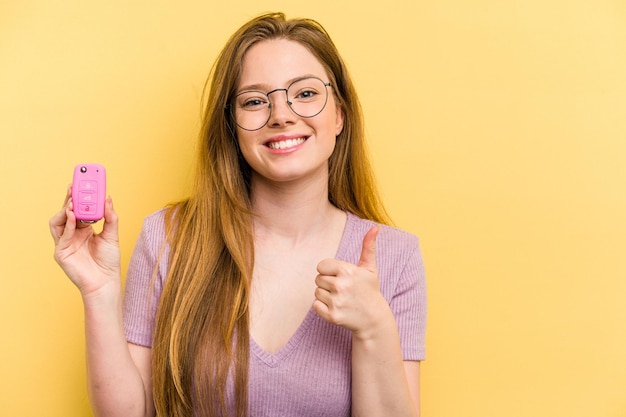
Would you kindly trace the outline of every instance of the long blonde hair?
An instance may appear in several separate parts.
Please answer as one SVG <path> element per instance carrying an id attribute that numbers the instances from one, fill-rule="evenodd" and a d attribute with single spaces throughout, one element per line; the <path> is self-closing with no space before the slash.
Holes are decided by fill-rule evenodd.
<path id="1" fill-rule="evenodd" d="M 227 107 L 235 92 L 245 52 L 255 43 L 276 38 L 292 40 L 305 46 L 322 64 L 329 76 L 337 102 L 345 116 L 344 128 L 337 139 L 335 149 L 329 160 L 329 201 L 341 209 L 381 223 L 389 223 L 389 219 L 379 199 L 367 154 L 360 104 L 346 68 L 333 42 L 320 24 L 310 19 L 286 19 L 283 13 L 272 13 L 257 17 L 244 25 L 229 39 L 211 71 L 205 114 L 201 133 L 195 179 L 190 197 L 170 207 L 166 217 L 167 240 L 171 247 L 168 271 L 157 314 L 153 347 L 153 372 L 154 398 L 157 415 L 170 417 L 197 416 L 203 417 L 224 416 L 229 413 L 226 402 L 227 388 L 231 382 L 234 388 L 235 412 L 238 417 L 247 415 L 249 348 L 249 327 L 248 304 L 254 258 L 250 184 L 251 170 L 238 149 L 234 125 Z"/>

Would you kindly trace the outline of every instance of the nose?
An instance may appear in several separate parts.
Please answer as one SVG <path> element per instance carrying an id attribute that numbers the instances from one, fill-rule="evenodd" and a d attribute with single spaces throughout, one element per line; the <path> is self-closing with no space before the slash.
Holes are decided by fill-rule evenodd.
<path id="1" fill-rule="evenodd" d="M 274 95 L 270 100 L 270 117 L 267 124 L 271 126 L 280 126 L 289 123 L 293 123 L 296 116 L 290 106 L 287 93 L 287 89 L 275 89 L 266 94 L 269 98 L 271 94 L 283 91 L 284 93 L 284 101 L 282 94 Z"/>

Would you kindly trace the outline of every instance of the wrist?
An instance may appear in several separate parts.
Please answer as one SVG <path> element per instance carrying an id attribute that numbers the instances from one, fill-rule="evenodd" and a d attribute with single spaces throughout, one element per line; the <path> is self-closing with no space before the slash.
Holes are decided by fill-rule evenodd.
<path id="1" fill-rule="evenodd" d="M 111 280 L 96 289 L 84 290 L 81 289 L 81 295 L 85 309 L 98 308 L 109 306 L 113 306 L 117 307 L 121 301 L 121 297 L 122 289 L 120 280 Z"/>
<path id="2" fill-rule="evenodd" d="M 374 342 L 377 340 L 385 340 L 394 335 L 397 334 L 397 326 L 391 309 L 384 298 L 383 298 L 381 303 L 378 303 L 378 307 L 371 310 L 372 319 L 366 327 L 353 331 L 353 341 L 357 342 Z"/>

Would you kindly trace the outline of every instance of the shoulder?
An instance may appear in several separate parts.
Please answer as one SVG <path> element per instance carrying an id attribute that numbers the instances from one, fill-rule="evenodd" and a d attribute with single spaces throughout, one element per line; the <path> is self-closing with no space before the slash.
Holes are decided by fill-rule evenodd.
<path id="1" fill-rule="evenodd" d="M 155 243 L 161 243 L 165 238 L 165 220 L 167 209 L 161 209 L 149 215 L 144 218 L 142 227 L 141 232 L 141 238 L 145 241 Z"/>
<path id="2" fill-rule="evenodd" d="M 134 252 L 137 255 L 142 253 L 151 258 L 155 258 L 166 239 L 166 217 L 167 209 L 164 208 L 149 215 L 144 218 L 140 234 L 137 240 Z"/>
<path id="3" fill-rule="evenodd" d="M 353 214 L 348 213 L 346 232 L 350 234 L 350 239 L 361 244 L 364 236 L 372 227 L 379 226 L 379 232 L 376 241 L 378 250 L 401 251 L 404 249 L 417 248 L 419 243 L 418 237 L 410 232 L 391 226 L 377 223 L 371 220 L 363 219 Z"/>
<path id="4" fill-rule="evenodd" d="M 348 214 L 345 239 L 347 249 L 344 260 L 354 263 L 358 262 L 361 253 L 363 239 L 368 230 L 375 226 L 379 226 L 379 232 L 376 241 L 376 261 L 382 293 L 388 301 L 391 301 L 394 297 L 410 288 L 419 288 L 424 278 L 423 263 L 417 236 L 407 231 L 388 225 L 379 224 L 370 220 L 360 218 L 352 214 Z"/>
<path id="5" fill-rule="evenodd" d="M 165 228 L 165 219 L 168 209 L 164 208 L 159 210 L 148 215 L 144 218 L 143 225 L 144 228 L 153 229 Z"/>
<path id="6" fill-rule="evenodd" d="M 176 222 L 176 217 L 179 212 L 180 203 L 174 205 L 168 206 L 154 212 L 146 216 L 143 221 L 142 231 L 141 233 L 146 237 L 159 240 L 161 242 L 165 240 L 166 234 L 172 224 Z"/>
<path id="7" fill-rule="evenodd" d="M 367 219 L 363 219 L 348 212 L 348 216 L 342 244 L 342 249 L 338 255 L 340 259 L 356 264 L 359 260 L 362 249 L 363 238 L 370 229 L 375 226 L 379 226 L 379 231 L 376 241 L 377 262 L 380 269 L 391 267 L 394 268 L 400 268 L 409 260 L 420 256 L 419 241 L 417 236 L 404 230 L 391 226 L 377 223 Z"/>
<path id="8" fill-rule="evenodd" d="M 145 217 L 141 231 L 134 248 L 131 256 L 127 274 L 127 282 L 142 282 L 142 285 L 149 285 L 156 267 L 159 279 L 164 279 L 168 266 L 170 248 L 166 241 L 166 220 L 168 208 L 157 211 Z"/>

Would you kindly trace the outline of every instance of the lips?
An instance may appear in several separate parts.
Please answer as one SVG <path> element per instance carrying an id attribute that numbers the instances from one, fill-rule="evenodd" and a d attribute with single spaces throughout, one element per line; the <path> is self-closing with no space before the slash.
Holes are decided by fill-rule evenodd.
<path id="1" fill-rule="evenodd" d="M 295 138 L 291 138 L 275 139 L 270 141 L 265 144 L 271 149 L 278 150 L 283 150 L 296 147 L 303 143 L 308 139 L 305 137 L 299 137 Z"/>

